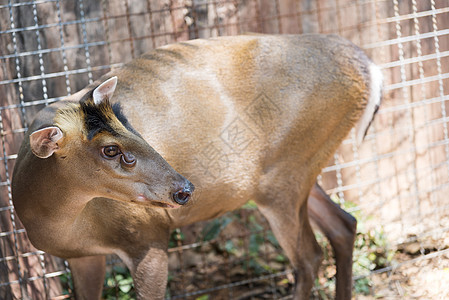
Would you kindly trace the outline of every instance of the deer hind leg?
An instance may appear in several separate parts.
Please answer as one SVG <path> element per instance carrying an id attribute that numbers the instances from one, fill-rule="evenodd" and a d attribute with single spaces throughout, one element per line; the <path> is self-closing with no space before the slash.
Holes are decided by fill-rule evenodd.
<path id="1" fill-rule="evenodd" d="M 308 211 L 310 220 L 315 223 L 329 240 L 335 254 L 337 273 L 337 277 L 336 300 L 350 300 L 352 291 L 352 261 L 353 249 L 356 233 L 357 222 L 355 218 L 341 208 L 334 202 L 330 198 L 318 184 L 314 184 L 308 199 Z"/>
<path id="2" fill-rule="evenodd" d="M 308 189 L 291 197 L 291 192 L 287 192 L 277 191 L 275 198 L 262 197 L 258 200 L 256 199 L 260 211 L 267 219 L 279 243 L 285 252 L 296 271 L 296 284 L 295 288 L 294 299 L 308 299 L 320 266 L 322 259 L 322 251 L 316 240 L 308 219 L 307 204 L 307 198 L 309 190 Z"/>
<path id="3" fill-rule="evenodd" d="M 89 256 L 77 258 L 72 258 L 67 260 L 71 271 L 74 284 L 75 294 L 75 298 L 78 300 L 97 300 L 101 298 L 102 291 L 105 274 L 106 260 L 105 255 L 101 255 L 97 256 Z"/>

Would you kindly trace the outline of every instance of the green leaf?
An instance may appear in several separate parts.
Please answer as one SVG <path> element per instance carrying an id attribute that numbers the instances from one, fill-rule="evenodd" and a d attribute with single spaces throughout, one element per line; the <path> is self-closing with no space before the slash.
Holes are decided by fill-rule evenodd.
<path id="1" fill-rule="evenodd" d="M 378 256 L 374 253 L 370 253 L 368 256 L 368 259 L 371 261 L 375 261 L 377 257 Z"/>
<path id="2" fill-rule="evenodd" d="M 126 294 L 127 293 L 132 289 L 132 284 L 127 284 L 123 285 L 120 285 L 119 288 L 122 292 Z"/>
<path id="3" fill-rule="evenodd" d="M 124 279 L 124 276 L 122 274 L 118 274 L 115 276 L 115 280 L 118 282 L 119 282 Z"/>
<path id="4" fill-rule="evenodd" d="M 251 234 L 249 240 L 249 249 L 250 255 L 257 255 L 259 251 L 260 245 L 262 245 L 264 241 L 262 236 L 259 234 Z"/>
<path id="5" fill-rule="evenodd" d="M 114 287 L 115 285 L 115 280 L 111 277 L 110 277 L 106 279 L 106 285 L 109 287 Z"/>
<path id="6" fill-rule="evenodd" d="M 254 232 L 258 232 L 263 230 L 264 228 L 259 224 L 258 223 L 255 216 L 254 215 L 250 215 L 248 219 L 250 223 L 250 229 Z"/>
<path id="7" fill-rule="evenodd" d="M 208 223 L 204 228 L 202 232 L 203 236 L 203 241 L 209 241 L 214 239 L 218 237 L 218 236 L 221 232 L 227 225 L 233 221 L 233 219 L 229 217 L 224 217 L 216 219 L 215 219 Z"/>
<path id="8" fill-rule="evenodd" d="M 241 207 L 244 209 L 253 210 L 257 209 L 257 204 L 252 200 L 250 200 Z"/>
<path id="9" fill-rule="evenodd" d="M 252 269 L 253 269 L 255 273 L 259 275 L 260 274 L 264 273 L 265 269 L 259 262 L 257 259 L 253 258 L 251 258 L 248 263 L 248 266 Z"/>
<path id="10" fill-rule="evenodd" d="M 364 277 L 366 278 L 362 278 L 355 281 L 354 287 L 357 294 L 361 294 L 368 295 L 370 294 L 371 281 L 368 278 Z"/>
<path id="11" fill-rule="evenodd" d="M 281 254 L 279 254 L 275 257 L 275 261 L 282 263 L 284 263 L 288 262 L 288 258 L 285 256 Z"/>
<path id="12" fill-rule="evenodd" d="M 236 248 L 232 240 L 227 240 L 225 244 L 225 249 L 227 252 L 232 254 L 235 253 L 236 249 Z"/>
<path id="13" fill-rule="evenodd" d="M 267 238 L 270 243 L 274 246 L 278 248 L 280 247 L 280 246 L 276 238 L 272 232 L 273 231 L 268 231 L 267 234 Z"/>
<path id="14" fill-rule="evenodd" d="M 221 231 L 221 224 L 219 219 L 215 219 L 206 225 L 203 230 L 203 241 L 209 241 L 217 237 Z"/>
<path id="15" fill-rule="evenodd" d="M 125 274 L 129 273 L 128 269 L 126 267 L 119 265 L 117 265 L 113 267 L 114 272 L 120 274 Z"/>

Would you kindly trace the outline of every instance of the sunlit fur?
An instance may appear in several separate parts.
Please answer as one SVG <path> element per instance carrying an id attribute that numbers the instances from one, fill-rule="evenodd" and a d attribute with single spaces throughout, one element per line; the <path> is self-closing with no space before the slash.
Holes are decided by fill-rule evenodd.
<path id="1" fill-rule="evenodd" d="M 66 106 L 58 110 L 55 116 L 55 125 L 59 127 L 66 135 L 70 133 L 71 134 L 80 134 L 87 137 L 87 131 L 84 122 L 84 117 L 82 112 L 80 108 L 80 103 L 71 103 Z"/>

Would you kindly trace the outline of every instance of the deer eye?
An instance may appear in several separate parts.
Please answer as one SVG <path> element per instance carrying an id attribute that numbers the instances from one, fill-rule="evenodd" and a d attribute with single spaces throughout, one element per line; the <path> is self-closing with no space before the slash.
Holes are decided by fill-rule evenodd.
<path id="1" fill-rule="evenodd" d="M 121 153 L 119 147 L 115 145 L 109 145 L 111 146 L 106 146 L 102 148 L 102 153 L 105 158 L 113 158 L 115 157 Z"/>

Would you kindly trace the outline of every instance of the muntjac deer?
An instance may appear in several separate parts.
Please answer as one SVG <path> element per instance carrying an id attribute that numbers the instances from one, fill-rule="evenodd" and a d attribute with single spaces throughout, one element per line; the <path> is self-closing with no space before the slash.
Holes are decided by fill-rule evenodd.
<path id="1" fill-rule="evenodd" d="M 68 259 L 73 274 L 76 296 L 80 299 L 96 299 L 100 297 L 105 269 L 105 254 L 116 253 L 131 270 L 139 299 L 163 299 L 167 280 L 167 249 L 170 230 L 198 221 L 215 217 L 238 208 L 250 199 L 254 199 L 297 272 L 294 299 L 308 299 L 322 257 L 309 222 L 310 216 L 330 239 L 337 255 L 338 279 L 336 299 L 351 299 L 352 251 L 356 221 L 343 211 L 314 183 L 322 168 L 358 120 L 357 137 L 362 140 L 379 104 L 382 80 L 380 70 L 353 44 L 335 36 L 318 35 L 282 36 L 248 35 L 183 42 L 158 48 L 109 73 L 79 92 L 42 110 L 31 125 L 18 155 L 12 183 L 14 205 L 33 245 L 51 254 Z"/>

